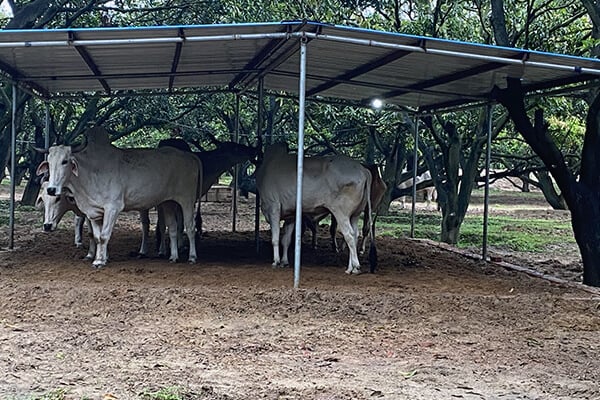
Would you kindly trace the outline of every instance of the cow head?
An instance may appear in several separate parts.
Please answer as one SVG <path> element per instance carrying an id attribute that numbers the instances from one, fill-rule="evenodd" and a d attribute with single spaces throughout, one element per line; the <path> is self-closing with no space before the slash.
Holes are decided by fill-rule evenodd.
<path id="1" fill-rule="evenodd" d="M 78 176 L 78 166 L 77 161 L 73 156 L 77 149 L 73 149 L 69 146 L 60 145 L 50 147 L 48 154 L 47 167 L 49 174 L 49 179 L 47 187 L 47 194 L 51 196 L 59 196 L 62 194 L 64 185 L 67 183 L 71 175 Z M 38 172 L 43 171 L 46 167 L 41 168 L 44 162 L 38 168 Z"/>
<path id="2" fill-rule="evenodd" d="M 48 181 L 41 182 L 42 183 L 40 192 L 36 201 L 36 208 L 44 210 L 44 220 L 43 227 L 44 231 L 49 232 L 54 231 L 62 217 L 67 211 L 71 209 L 72 204 L 66 196 L 52 196 L 47 193 Z"/>

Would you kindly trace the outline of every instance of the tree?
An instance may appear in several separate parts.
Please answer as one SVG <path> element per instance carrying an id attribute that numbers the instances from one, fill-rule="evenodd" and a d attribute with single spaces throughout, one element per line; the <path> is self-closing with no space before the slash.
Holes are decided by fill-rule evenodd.
<path id="1" fill-rule="evenodd" d="M 600 150 L 600 96 L 596 96 L 589 110 L 586 125 L 586 131 L 579 174 L 573 174 L 569 169 L 562 154 L 552 139 L 548 131 L 548 126 L 543 117 L 543 110 L 537 109 L 533 123 L 527 114 L 525 107 L 525 95 L 519 80 L 509 78 L 507 89 L 495 89 L 495 98 L 508 110 L 516 128 L 539 156 L 550 171 L 562 193 L 570 211 L 574 235 L 580 249 L 584 268 L 583 283 L 593 286 L 600 286 L 600 159 L 598 155 Z"/>
<path id="2" fill-rule="evenodd" d="M 600 287 L 600 160 L 598 156 L 600 149 L 600 95 L 596 94 L 590 104 L 587 116 L 585 134 L 581 155 L 581 164 L 577 172 L 570 170 L 567 161 L 557 145 L 549 130 L 549 124 L 545 121 L 542 109 L 537 109 L 532 122 L 526 110 L 525 94 L 520 81 L 516 79 L 508 79 L 506 89 L 495 88 L 495 98 L 508 110 L 516 128 L 549 170 L 561 191 L 570 211 L 574 234 L 581 253 L 584 268 L 583 282 L 588 285 Z M 583 1 L 594 24 L 592 34 L 594 38 L 599 38 L 600 6 L 591 1 Z M 494 9 L 495 14 L 505 13 L 502 0 L 495 0 L 496 5 Z M 593 52 L 597 54 L 598 48 L 594 47 Z M 495 28 L 502 31 L 502 25 Z"/>

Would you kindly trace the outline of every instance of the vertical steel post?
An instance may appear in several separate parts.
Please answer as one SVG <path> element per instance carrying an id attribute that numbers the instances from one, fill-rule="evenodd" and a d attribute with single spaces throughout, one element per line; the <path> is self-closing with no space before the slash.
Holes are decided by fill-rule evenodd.
<path id="1" fill-rule="evenodd" d="M 14 83 L 12 86 L 12 104 L 11 127 L 11 153 L 10 176 L 10 189 L 9 220 L 9 249 L 14 249 L 14 237 L 15 215 L 15 206 L 16 184 L 16 112 L 17 92 L 17 88 Z"/>
<path id="2" fill-rule="evenodd" d="M 264 81 L 262 77 L 259 80 L 259 85 L 258 89 L 259 93 L 258 99 L 257 134 L 257 149 L 262 153 L 262 143 L 263 145 L 262 135 L 263 125 L 262 127 L 263 117 L 263 108 L 264 86 Z M 260 225 L 260 195 L 257 191 L 255 198 L 255 235 L 256 253 L 258 254 L 260 251 L 260 239 L 259 235 Z M 263 160 L 259 156 L 258 165 Z"/>
<path id="3" fill-rule="evenodd" d="M 489 203 L 489 193 L 490 175 L 491 153 L 492 125 L 492 119 L 493 105 L 489 104 L 487 107 L 488 121 L 487 143 L 486 150 L 486 171 L 485 176 L 484 199 L 483 233 L 482 250 L 482 259 L 487 262 L 488 252 L 488 225 Z"/>
<path id="4" fill-rule="evenodd" d="M 44 141 L 45 149 L 48 149 L 50 146 L 50 113 L 49 106 L 48 102 L 45 102 L 45 122 L 44 137 Z M 47 158 L 47 153 L 45 156 L 46 160 Z"/>
<path id="5" fill-rule="evenodd" d="M 419 122 L 419 118 L 417 114 L 415 114 L 414 129 L 415 129 L 414 136 L 414 145 L 413 162 L 412 201 L 411 218 L 411 222 L 410 237 L 413 238 L 415 237 L 415 229 L 416 207 L 416 195 L 417 187 L 416 182 L 418 162 L 418 153 L 419 135 L 418 128 Z"/>
<path id="6" fill-rule="evenodd" d="M 232 206 L 232 232 L 236 232 L 237 217 L 238 211 L 238 200 L 237 196 L 238 190 L 239 165 L 237 163 L 234 167 L 233 185 Z M 234 137 L 234 142 L 239 144 L 239 136 L 240 118 L 239 114 L 240 102 L 239 94 L 235 94 L 235 114 Z"/>
<path id="7" fill-rule="evenodd" d="M 304 142 L 305 105 L 306 77 L 306 49 L 307 45 L 305 37 L 300 40 L 300 66 L 299 89 L 299 105 L 298 128 L 298 141 L 297 164 L 297 186 L 295 224 L 295 246 L 294 269 L 294 288 L 298 288 L 300 280 L 300 272 L 302 221 L 302 196 L 303 174 Z"/>

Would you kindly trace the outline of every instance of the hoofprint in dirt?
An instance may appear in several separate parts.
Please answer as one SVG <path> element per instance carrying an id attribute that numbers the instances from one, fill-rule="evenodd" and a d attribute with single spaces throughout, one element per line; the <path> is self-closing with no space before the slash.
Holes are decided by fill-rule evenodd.
<path id="1" fill-rule="evenodd" d="M 139 226 L 134 215 L 121 217 L 111 242 L 109 265 L 98 271 L 81 258 L 86 250 L 73 248 L 68 220 L 59 231 L 44 235 L 38 226 L 17 226 L 16 250 L 0 252 L 0 399 L 27 399 L 36 394 L 65 388 L 68 398 L 100 398 L 109 393 L 118 399 L 140 399 L 140 393 L 162 387 L 182 386 L 193 399 L 446 399 L 600 399 L 600 351 L 597 339 L 600 332 L 600 299 L 593 294 L 468 259 L 422 242 L 378 237 L 380 266 L 377 274 L 344 275 L 347 258 L 331 253 L 324 228 L 317 251 L 304 247 L 300 289 L 293 290 L 293 269 L 272 269 L 268 230 L 263 225 L 260 235 L 260 251 L 257 255 L 253 231 L 230 232 L 229 215 L 208 207 L 203 208 L 205 232 L 199 244 L 199 261 L 196 265 L 172 264 L 160 259 L 131 259 L 128 254 L 139 246 Z M 252 212 L 243 210 L 244 221 L 252 221 Z M 33 214 L 32 224 L 40 219 Z"/>

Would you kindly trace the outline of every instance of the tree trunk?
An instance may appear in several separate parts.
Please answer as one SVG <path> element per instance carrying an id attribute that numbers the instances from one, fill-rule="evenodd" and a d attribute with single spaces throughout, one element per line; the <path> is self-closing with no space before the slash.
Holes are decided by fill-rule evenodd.
<path id="1" fill-rule="evenodd" d="M 589 109 L 586 124 L 586 130 L 582 152 L 579 180 L 572 174 L 565 162 L 562 154 L 548 132 L 542 111 L 537 110 L 533 124 L 525 111 L 524 93 L 519 79 L 508 79 L 508 83 L 505 89 L 494 88 L 494 94 L 496 99 L 507 108 L 516 128 L 543 162 L 554 178 L 565 199 L 567 205 L 571 213 L 573 232 L 581 253 L 583 264 L 583 283 L 592 286 L 600 286 L 600 157 L 598 157 L 600 146 L 600 95 L 596 96 Z"/>
<path id="2" fill-rule="evenodd" d="M 565 201 L 562 195 L 558 193 L 551 178 L 550 174 L 546 171 L 539 171 L 535 173 L 538 180 L 538 185 L 542 192 L 545 198 L 552 208 L 556 210 L 566 210 L 567 208 Z"/>
<path id="3" fill-rule="evenodd" d="M 571 211 L 571 218 L 574 235 L 579 248 L 583 264 L 583 283 L 587 285 L 599 287 L 600 283 L 600 198 L 597 192 L 593 200 L 580 196 L 574 211 Z"/>
<path id="4" fill-rule="evenodd" d="M 445 243 L 453 244 L 457 244 L 459 240 L 460 230 L 463 218 L 461 218 L 455 213 L 447 213 L 443 213 L 442 224 L 441 241 Z"/>
<path id="5" fill-rule="evenodd" d="M 399 167 L 404 163 L 403 150 L 402 152 L 400 143 L 397 139 L 388 155 L 386 155 L 385 166 L 382 175 L 382 180 L 387 184 L 387 189 L 385 193 L 378 209 L 378 215 L 388 215 L 391 202 L 393 199 L 393 192 L 396 186 Z"/>
<path id="6" fill-rule="evenodd" d="M 525 193 L 529 193 L 531 191 L 530 188 L 530 184 L 529 180 L 527 176 L 524 176 L 521 178 L 522 182 L 521 191 Z"/>

